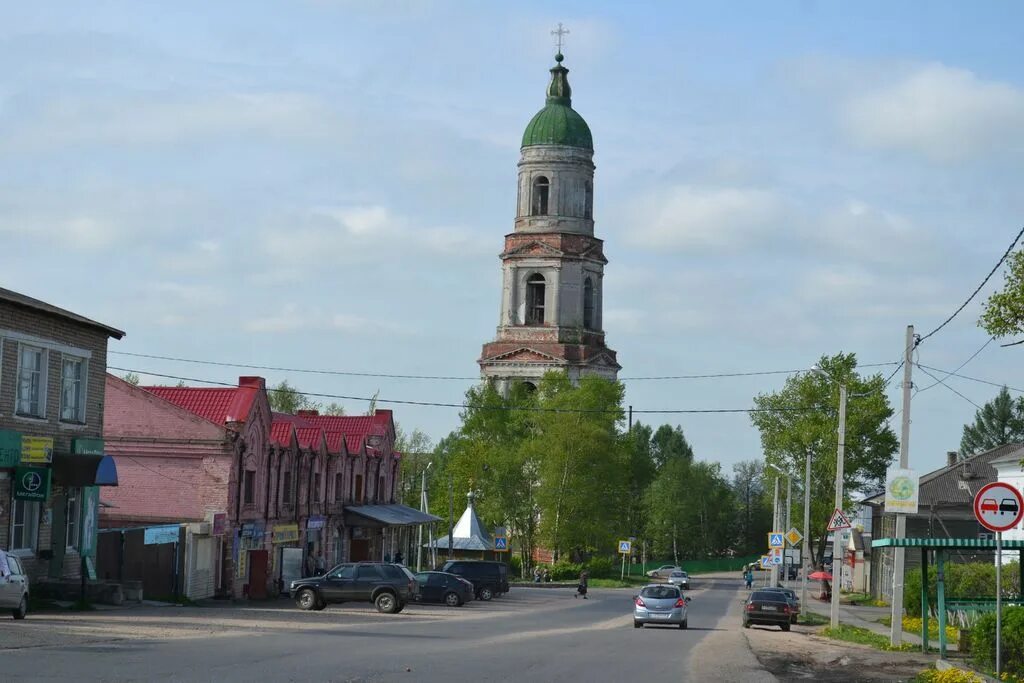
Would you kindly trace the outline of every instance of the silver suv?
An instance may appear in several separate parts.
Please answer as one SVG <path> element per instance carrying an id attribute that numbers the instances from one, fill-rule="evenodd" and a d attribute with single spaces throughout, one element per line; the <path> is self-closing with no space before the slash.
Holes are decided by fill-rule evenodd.
<path id="1" fill-rule="evenodd" d="M 10 609 L 15 619 L 24 619 L 28 610 L 29 586 L 28 578 L 23 569 L 17 557 L 7 554 L 0 549 L 0 609 Z"/>

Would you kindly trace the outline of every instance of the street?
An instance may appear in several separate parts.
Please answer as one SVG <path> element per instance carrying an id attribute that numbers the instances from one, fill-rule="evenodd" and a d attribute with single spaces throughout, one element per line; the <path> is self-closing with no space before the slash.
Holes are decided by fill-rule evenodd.
<path id="1" fill-rule="evenodd" d="M 533 680 L 625 681 L 642 674 L 645 681 L 775 680 L 760 668 L 741 634 L 739 580 L 711 578 L 695 582 L 689 614 L 689 629 L 632 626 L 630 589 L 591 589 L 589 600 L 575 599 L 569 589 L 516 587 L 507 595 L 487 603 L 476 601 L 463 608 L 413 604 L 399 615 L 385 617 L 364 604 L 333 606 L 322 612 L 301 612 L 285 601 L 240 606 L 184 607 L 142 607 L 81 613 L 36 613 L 23 622 L 0 621 L 0 658 L 4 679 L 99 681 L 238 681 L 271 680 L 372 681 Z"/>

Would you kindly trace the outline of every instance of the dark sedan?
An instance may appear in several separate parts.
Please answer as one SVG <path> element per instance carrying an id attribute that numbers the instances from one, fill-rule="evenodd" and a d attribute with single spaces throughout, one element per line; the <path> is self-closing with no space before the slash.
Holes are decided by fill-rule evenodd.
<path id="1" fill-rule="evenodd" d="M 789 631 L 791 624 L 792 608 L 786 595 L 780 592 L 764 590 L 755 590 L 750 595 L 745 603 L 743 615 L 743 627 L 748 628 L 752 625 L 777 625 L 784 631 Z"/>
<path id="2" fill-rule="evenodd" d="M 791 609 L 791 623 L 797 623 L 800 611 L 800 601 L 795 591 L 791 589 L 782 587 L 770 588 L 761 588 L 760 590 L 767 591 L 776 592 L 784 594 L 789 602 Z"/>
<path id="3" fill-rule="evenodd" d="M 416 574 L 419 590 L 416 600 L 421 602 L 442 603 L 452 607 L 459 606 L 474 599 L 474 587 L 472 583 L 454 574 L 435 571 L 429 571 Z"/>

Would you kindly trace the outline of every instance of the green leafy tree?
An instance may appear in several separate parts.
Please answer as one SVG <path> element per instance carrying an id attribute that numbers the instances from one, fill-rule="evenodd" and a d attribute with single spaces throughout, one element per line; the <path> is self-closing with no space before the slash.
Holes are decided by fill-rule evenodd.
<path id="1" fill-rule="evenodd" d="M 320 404 L 310 400 L 307 396 L 289 384 L 287 380 L 282 380 L 280 383 L 268 390 L 268 400 L 273 411 L 288 414 L 294 414 L 301 410 L 319 410 Z"/>
<path id="2" fill-rule="evenodd" d="M 671 426 L 666 424 L 661 426 L 656 430 L 651 439 L 651 456 L 656 469 L 660 470 L 669 462 L 677 458 L 691 463 L 694 459 L 694 452 L 683 434 L 681 427 L 677 426 Z"/>
<path id="3" fill-rule="evenodd" d="M 129 372 L 124 375 L 123 378 L 124 381 L 133 386 L 138 386 L 140 383 L 140 379 L 139 375 L 135 373 Z"/>
<path id="4" fill-rule="evenodd" d="M 406 433 L 399 423 L 395 424 L 396 436 L 394 450 L 402 455 L 401 471 L 400 498 L 403 504 L 419 509 L 420 505 L 421 477 L 431 459 L 434 447 L 428 435 L 418 429 L 414 429 L 411 433 Z"/>
<path id="5" fill-rule="evenodd" d="M 857 374 L 855 354 L 841 354 L 821 358 L 819 364 L 827 377 L 808 372 L 790 376 L 781 391 L 755 396 L 755 407 L 763 412 L 751 412 L 751 420 L 759 430 L 766 461 L 790 472 L 803 471 L 806 454 L 811 453 L 811 530 L 821 535 L 816 554 L 820 561 L 824 554 L 825 527 L 833 509 L 838 429 L 837 422 L 839 384 L 844 383 L 848 390 L 844 468 L 844 491 L 848 502 L 852 493 L 880 487 L 898 446 L 897 437 L 886 422 L 894 415 L 884 391 L 884 378 L 878 374 L 865 378 Z"/>
<path id="6" fill-rule="evenodd" d="M 1015 401 L 1010 395 L 1008 389 L 1004 386 L 996 397 L 977 411 L 974 422 L 964 426 L 960 448 L 961 454 L 965 457 L 990 450 L 1009 443 L 1024 441 L 1024 397 L 1019 397 Z"/>
<path id="7" fill-rule="evenodd" d="M 335 402 L 333 402 L 319 410 L 323 415 L 334 416 L 342 416 L 346 415 L 344 406 Z"/>
<path id="8" fill-rule="evenodd" d="M 738 526 L 737 533 L 737 554 L 746 555 L 764 551 L 766 535 L 770 530 L 771 509 L 765 484 L 765 468 L 763 462 L 755 460 L 737 462 L 733 467 L 732 491 L 736 504 Z"/>
<path id="9" fill-rule="evenodd" d="M 979 325 L 991 335 L 998 338 L 1016 334 L 1024 333 L 1024 250 L 1020 250 L 1011 255 L 1008 260 L 1009 267 L 1002 290 L 992 294 L 984 305 Z"/>

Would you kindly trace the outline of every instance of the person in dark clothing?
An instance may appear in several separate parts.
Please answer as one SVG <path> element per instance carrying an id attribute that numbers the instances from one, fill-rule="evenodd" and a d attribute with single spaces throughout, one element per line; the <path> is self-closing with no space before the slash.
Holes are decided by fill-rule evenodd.
<path id="1" fill-rule="evenodd" d="M 403 559 L 404 559 L 402 554 L 400 551 L 395 553 L 394 559 L 394 563 L 399 564 L 403 564 Z"/>
<path id="2" fill-rule="evenodd" d="M 587 595 L 589 579 L 589 572 L 585 569 L 581 571 L 576 595 L 575 593 L 573 598 L 581 596 L 585 599 L 587 599 Z"/>

